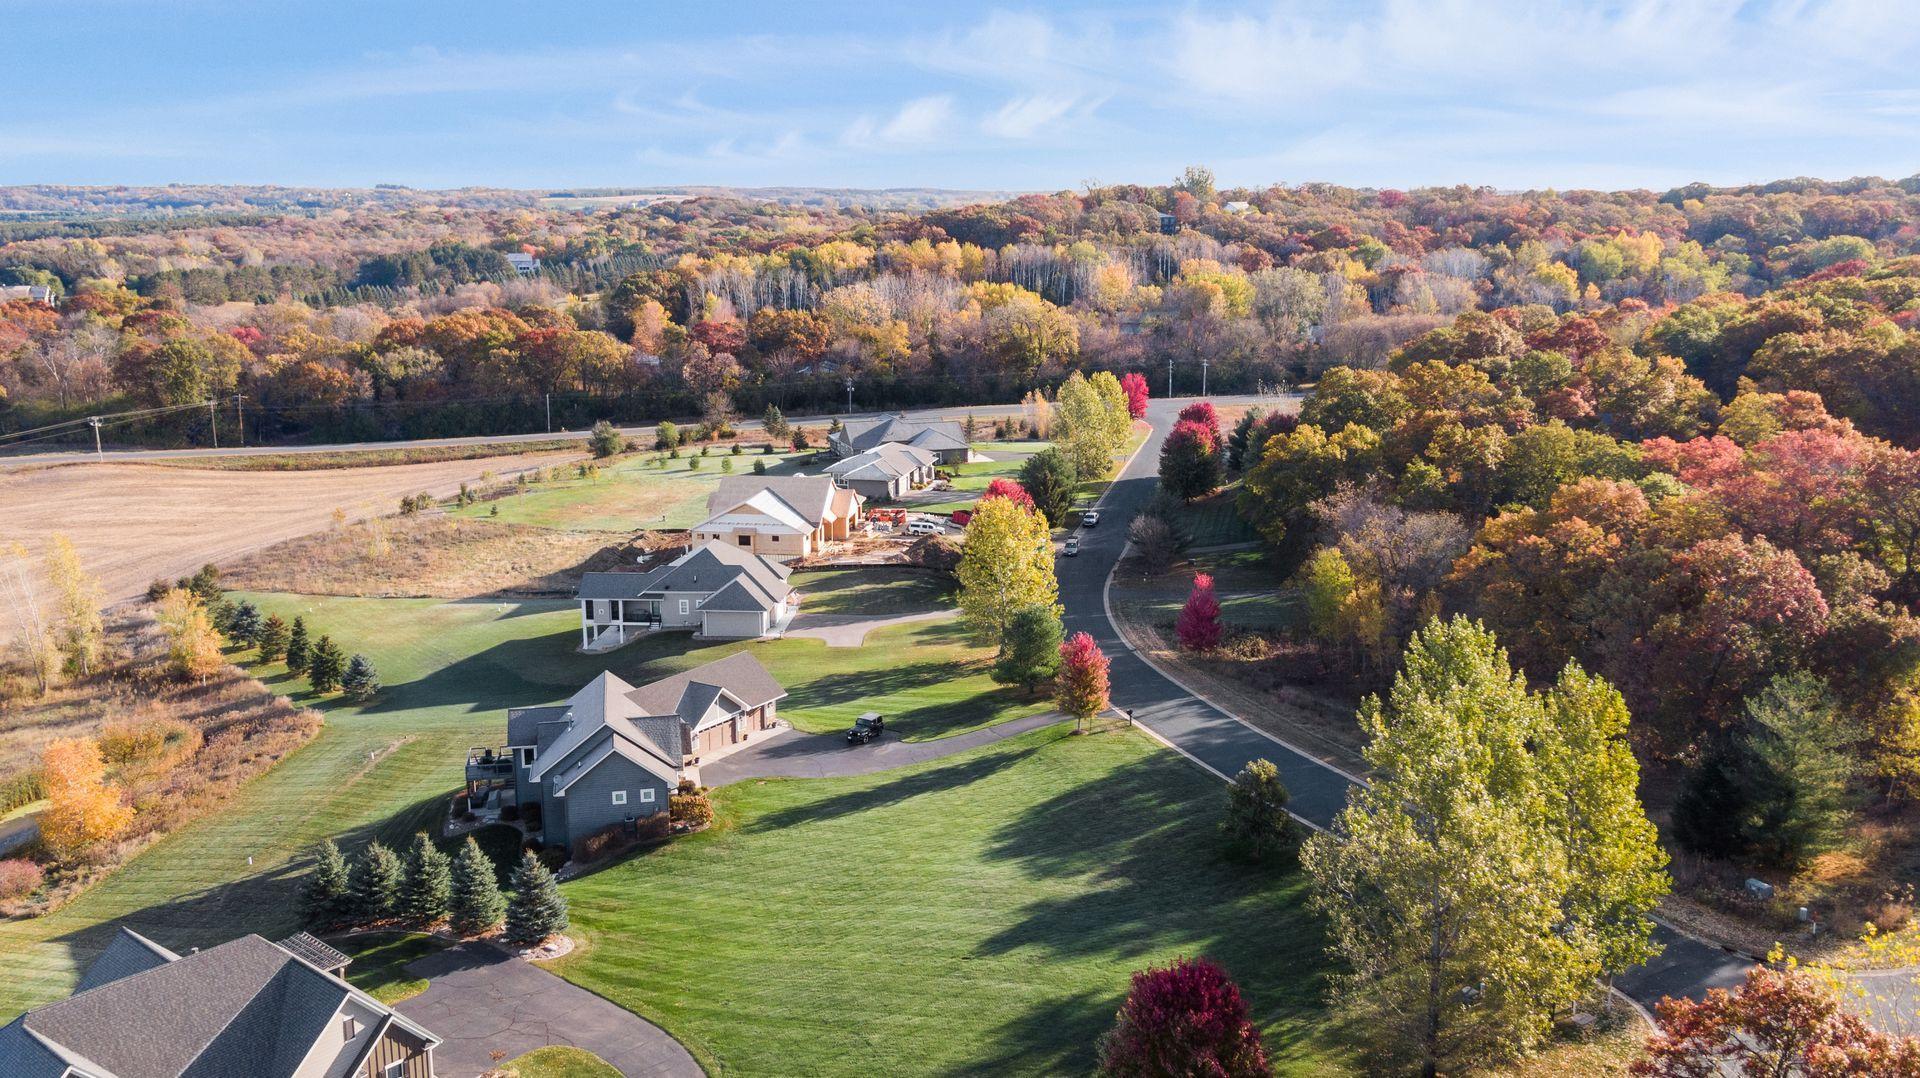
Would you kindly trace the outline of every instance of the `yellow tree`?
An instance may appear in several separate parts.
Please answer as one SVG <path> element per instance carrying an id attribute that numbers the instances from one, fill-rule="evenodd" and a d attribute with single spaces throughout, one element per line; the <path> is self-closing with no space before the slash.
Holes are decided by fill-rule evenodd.
<path id="1" fill-rule="evenodd" d="M 46 557 L 46 572 L 55 593 L 58 641 L 68 673 L 81 676 L 91 674 L 97 665 L 104 647 L 104 626 L 101 613 L 103 601 L 98 581 L 87 573 L 72 542 L 64 535 L 56 534 L 51 539 Z"/>
<path id="2" fill-rule="evenodd" d="M 1124 450 L 1132 435 L 1132 421 L 1128 396 L 1115 375 L 1109 371 L 1098 371 L 1091 376 L 1090 383 L 1102 402 L 1103 408 L 1102 418 L 1111 454 L 1117 454 Z"/>
<path id="3" fill-rule="evenodd" d="M 40 817 L 41 836 L 58 857 L 68 858 L 119 835 L 132 817 L 132 808 L 125 804 L 120 790 L 107 779 L 105 765 L 96 742 L 89 737 L 60 739 L 47 745 L 42 758 L 42 776 L 49 805 Z"/>
<path id="4" fill-rule="evenodd" d="M 1112 452 L 1119 447 L 1112 442 L 1112 426 L 1106 416 L 1106 405 L 1097 388 L 1076 370 L 1059 387 L 1054 406 L 1055 440 L 1075 465 L 1076 472 L 1083 481 L 1104 478 L 1111 467 Z"/>
<path id="5" fill-rule="evenodd" d="M 961 559 L 956 571 L 961 585 L 958 603 L 971 629 L 983 642 L 997 646 L 1015 613 L 1026 607 L 1041 606 L 1060 616 L 1050 532 L 1044 516 L 1007 498 L 993 498 L 980 503 L 967 527 Z"/>
<path id="6" fill-rule="evenodd" d="M 50 688 L 60 671 L 60 653 L 51 624 L 40 601 L 35 580 L 29 569 L 29 555 L 24 545 L 16 544 L 3 552 L 5 561 L 0 561 L 0 595 L 4 596 L 9 616 L 8 632 L 0 641 L 10 644 L 24 666 L 32 672 L 43 694 Z"/>
<path id="7" fill-rule="evenodd" d="M 222 666 L 221 640 L 202 601 L 188 590 L 175 588 L 168 591 L 160 600 L 158 620 L 167 638 L 169 667 L 178 676 L 203 681 Z"/>

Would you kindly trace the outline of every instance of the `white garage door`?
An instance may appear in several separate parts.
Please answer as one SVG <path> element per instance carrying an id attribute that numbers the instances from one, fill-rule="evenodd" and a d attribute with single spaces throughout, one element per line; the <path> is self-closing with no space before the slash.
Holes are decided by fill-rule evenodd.
<path id="1" fill-rule="evenodd" d="M 704 615 L 702 636 L 721 638 L 753 638 L 762 635 L 766 628 L 766 614 L 759 612 L 708 611 Z"/>

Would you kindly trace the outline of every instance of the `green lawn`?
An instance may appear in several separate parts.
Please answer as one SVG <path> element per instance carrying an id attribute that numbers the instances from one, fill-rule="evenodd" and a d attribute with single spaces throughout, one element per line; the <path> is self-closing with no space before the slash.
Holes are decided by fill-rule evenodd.
<path id="1" fill-rule="evenodd" d="M 1239 515 L 1236 505 L 1239 487 L 1237 482 L 1211 496 L 1191 503 L 1183 509 L 1181 519 L 1188 532 L 1194 547 L 1207 547 L 1260 541 L 1259 533 Z"/>
<path id="2" fill-rule="evenodd" d="M 793 574 L 788 582 L 802 593 L 801 611 L 811 614 L 883 616 L 918 613 L 952 606 L 955 583 L 951 576 L 941 572 L 866 568 L 806 571 Z"/>
<path id="3" fill-rule="evenodd" d="M 974 443 L 975 452 L 993 455 L 996 459 L 951 466 L 944 469 L 952 474 L 952 496 L 940 502 L 910 505 L 916 511 L 945 514 L 971 506 L 996 477 L 1016 478 L 1029 457 L 1051 446 L 1051 442 L 1011 442 Z M 1082 507 L 1090 507 L 1104 492 L 1111 483 L 1110 479 L 1082 482 L 1077 489 L 1077 502 Z M 1120 454 L 1116 458 L 1116 475 L 1120 465 L 1144 442 L 1146 434 L 1136 431 Z"/>
<path id="4" fill-rule="evenodd" d="M 525 1054 L 507 1063 L 505 1069 L 514 1073 L 520 1078 L 622 1078 L 620 1072 L 591 1052 L 568 1046 L 551 1045 Z"/>
<path id="5" fill-rule="evenodd" d="M 1277 576 L 1263 549 L 1207 552 L 1194 557 L 1191 565 L 1159 579 L 1143 581 L 1122 573 L 1114 578 L 1113 602 L 1141 612 L 1140 616 L 1153 623 L 1174 621 L 1190 593 L 1193 575 L 1199 571 L 1214 575 L 1216 591 L 1222 606 L 1222 620 L 1230 627 L 1282 630 L 1298 627 L 1304 612 L 1298 592 Z"/>
<path id="6" fill-rule="evenodd" d="M 346 975 L 350 984 L 384 1003 L 391 1005 L 412 997 L 426 990 L 428 981 L 408 975 L 402 967 L 443 949 L 446 943 L 426 934 L 397 932 L 362 935 L 336 939 L 331 942 L 353 958 Z"/>
<path id="7" fill-rule="evenodd" d="M 293 897 L 311 844 L 333 835 L 350 849 L 377 835 L 397 847 L 439 819 L 446 794 L 460 785 L 466 747 L 501 743 L 505 707 L 561 700 L 604 668 L 636 683 L 745 648 L 757 651 L 791 692 L 781 711 L 799 726 L 822 731 L 844 728 L 863 710 L 879 709 L 909 738 L 932 738 L 1033 712 L 1045 706 L 990 682 L 989 653 L 966 642 L 956 623 L 924 623 L 877 631 L 862 649 L 831 649 L 811 640 L 695 645 L 684 634 L 663 635 L 604 656 L 578 655 L 578 608 L 567 602 L 485 602 L 274 595 L 247 595 L 268 613 L 304 614 L 315 631 L 329 633 L 346 650 L 372 657 L 385 689 L 366 705 L 331 698 L 317 703 L 329 721 L 316 739 L 240 792 L 220 811 L 161 840 L 62 909 L 41 919 L 0 923 L 0 1018 L 66 993 L 85 961 L 124 923 L 170 947 L 209 946 L 250 930 L 275 938 L 299 928 Z M 308 704 L 305 683 L 274 664 L 259 671 L 271 685 Z"/>
<path id="8" fill-rule="evenodd" d="M 1217 781 L 1134 731 L 1079 737 L 1058 726 L 937 762 L 856 779 L 758 782 L 717 791 L 720 825 L 564 885 L 581 949 L 557 965 L 563 975 L 662 1024 L 718 1074 L 1084 1074 L 1134 970 L 1184 955 L 1207 955 L 1225 964 L 1246 990 L 1279 1073 L 1326 1073 L 1342 1060 L 1324 1025 L 1322 929 L 1304 910 L 1306 883 L 1291 867 L 1251 868 L 1221 861 L 1216 830 L 1223 793 Z"/>
<path id="9" fill-rule="evenodd" d="M 631 455 L 603 468 L 594 478 L 565 478 L 534 485 L 525 491 L 453 511 L 460 516 L 491 517 L 497 505 L 499 521 L 561 530 L 630 533 L 643 529 L 688 528 L 705 518 L 707 498 L 723 475 L 751 475 L 754 461 L 765 461 L 772 476 L 796 472 L 795 453 L 763 455 L 756 450 L 733 456 L 725 449 L 716 447 L 706 459 L 688 454 L 657 467 L 654 452 Z M 723 472 L 722 460 L 731 460 L 733 472 Z"/>

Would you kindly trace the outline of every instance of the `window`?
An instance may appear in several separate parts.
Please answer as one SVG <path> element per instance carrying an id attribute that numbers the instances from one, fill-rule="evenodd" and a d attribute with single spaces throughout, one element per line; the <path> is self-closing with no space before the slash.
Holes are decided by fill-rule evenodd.
<path id="1" fill-rule="evenodd" d="M 524 747 L 520 749 L 522 767 L 531 767 L 534 759 L 535 748 L 531 747 Z"/>
<path id="2" fill-rule="evenodd" d="M 655 790 L 648 788 L 640 791 L 640 801 L 644 803 L 651 803 L 655 801 Z M 623 799 L 625 794 L 622 794 Z"/>
<path id="3" fill-rule="evenodd" d="M 386 1064 L 381 1070 L 381 1078 L 405 1078 L 406 1072 L 406 1061 L 397 1061 Z"/>
<path id="4" fill-rule="evenodd" d="M 680 615 L 688 615 L 690 611 L 689 599 L 680 599 L 678 606 L 678 611 Z"/>
<path id="5" fill-rule="evenodd" d="M 359 1028 L 358 1024 L 355 1018 L 348 1016 L 343 1019 L 342 1028 L 342 1036 L 345 1041 L 352 1041 L 357 1035 Z"/>
<path id="6" fill-rule="evenodd" d="M 751 546 L 751 536 L 744 534 L 738 537 L 738 543 L 742 546 Z"/>
<path id="7" fill-rule="evenodd" d="M 623 805 L 627 803 L 627 791 L 623 790 L 612 791 L 611 798 L 611 803 L 615 805 Z"/>

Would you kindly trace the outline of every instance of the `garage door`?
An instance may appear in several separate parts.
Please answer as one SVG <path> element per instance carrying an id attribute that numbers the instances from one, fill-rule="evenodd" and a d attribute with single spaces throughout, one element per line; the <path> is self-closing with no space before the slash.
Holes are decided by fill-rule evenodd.
<path id="1" fill-rule="evenodd" d="M 703 636 L 721 638 L 751 638 L 761 636 L 765 630 L 765 614 L 760 612 L 707 611 L 704 615 Z"/>

